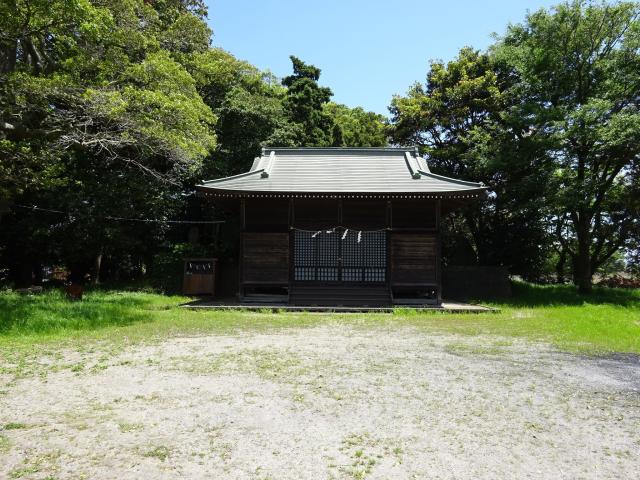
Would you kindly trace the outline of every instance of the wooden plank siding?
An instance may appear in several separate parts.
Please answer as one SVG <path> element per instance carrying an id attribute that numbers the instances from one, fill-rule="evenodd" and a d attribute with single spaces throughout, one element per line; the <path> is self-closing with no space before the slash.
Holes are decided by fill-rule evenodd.
<path id="1" fill-rule="evenodd" d="M 384 284 L 377 286 L 388 292 L 389 300 L 412 298 L 421 299 L 426 302 L 425 293 L 432 292 L 434 303 L 440 300 L 440 233 L 439 216 L 440 206 L 438 200 L 384 199 L 284 199 L 246 199 L 241 201 L 242 238 L 240 245 L 240 291 L 242 297 L 258 294 L 273 294 L 279 289 L 289 295 L 289 302 L 310 301 L 311 296 L 317 294 L 317 302 L 325 292 L 317 289 L 332 287 L 336 302 L 344 302 L 354 291 L 354 282 L 341 278 L 333 281 L 319 279 L 310 283 L 295 280 L 293 237 L 296 229 L 315 231 L 341 226 L 349 229 L 354 235 L 358 229 L 364 232 L 385 229 L 387 258 Z M 366 295 L 362 293 L 374 287 L 363 280 L 358 286 L 357 297 L 364 302 Z M 339 255 L 335 268 L 346 268 L 344 255 Z M 319 262 L 318 268 L 327 266 Z"/>
<path id="2" fill-rule="evenodd" d="M 245 201 L 245 227 L 247 231 L 258 232 L 287 232 L 289 228 L 289 209 L 290 203 L 288 199 L 271 199 L 267 200 L 261 199 L 250 199 Z"/>
<path id="3" fill-rule="evenodd" d="M 317 200 L 295 199 L 293 203 L 293 227 L 301 229 L 329 229 L 340 225 L 341 206 L 339 200 Z"/>
<path id="4" fill-rule="evenodd" d="M 437 227 L 437 217 L 436 212 L 437 204 L 435 201 L 413 200 L 392 200 L 392 228 L 397 229 L 406 230 L 410 229 L 421 230 L 435 230 Z"/>
<path id="5" fill-rule="evenodd" d="M 289 233 L 270 233 L 262 232 L 258 233 L 246 232 L 242 236 L 242 279 L 244 283 L 287 285 L 289 281 Z"/>
<path id="6" fill-rule="evenodd" d="M 387 227 L 387 202 L 384 200 L 342 200 L 342 215 L 341 226 L 352 229 L 361 230 L 375 230 L 382 229 Z"/>
<path id="7" fill-rule="evenodd" d="M 438 281 L 437 268 L 437 235 L 433 233 L 403 233 L 391 232 L 391 281 L 393 286 L 413 286 L 436 285 Z"/>

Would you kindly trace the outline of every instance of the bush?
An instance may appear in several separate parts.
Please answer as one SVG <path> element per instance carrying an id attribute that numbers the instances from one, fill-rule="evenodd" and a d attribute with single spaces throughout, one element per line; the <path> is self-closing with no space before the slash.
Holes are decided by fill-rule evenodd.
<path id="1" fill-rule="evenodd" d="M 636 278 L 619 275 L 614 275 L 604 279 L 599 282 L 598 285 L 608 287 L 617 288 L 640 289 L 640 278 Z"/>
<path id="2" fill-rule="evenodd" d="M 153 286 L 165 292 L 174 293 L 180 292 L 182 288 L 182 283 L 184 263 L 184 258 L 195 257 L 211 257 L 211 252 L 208 247 L 200 245 L 194 245 L 186 243 L 181 243 L 172 245 L 169 250 L 156 255 L 153 259 L 149 268 L 148 277 Z"/>

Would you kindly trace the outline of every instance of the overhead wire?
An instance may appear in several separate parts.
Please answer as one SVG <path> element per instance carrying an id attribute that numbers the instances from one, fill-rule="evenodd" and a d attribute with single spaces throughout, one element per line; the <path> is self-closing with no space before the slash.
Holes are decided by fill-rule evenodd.
<path id="1" fill-rule="evenodd" d="M 133 218 L 113 216 L 108 215 L 96 218 L 113 221 L 122 221 L 146 223 L 158 223 L 181 224 L 221 224 L 226 222 L 223 220 L 208 221 L 192 220 L 166 220 L 160 219 L 138 218 Z M 20 208 L 36 211 L 68 215 L 73 215 L 73 213 L 60 210 L 43 208 L 41 207 L 15 204 L 12 206 Z"/>

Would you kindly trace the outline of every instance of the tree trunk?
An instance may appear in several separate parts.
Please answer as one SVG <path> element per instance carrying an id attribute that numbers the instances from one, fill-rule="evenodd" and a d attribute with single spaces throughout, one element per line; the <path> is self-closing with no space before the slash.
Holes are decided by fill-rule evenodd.
<path id="1" fill-rule="evenodd" d="M 559 253 L 559 257 L 556 266 L 556 281 L 560 284 L 564 284 L 566 279 L 565 277 L 566 255 L 566 251 L 563 247 Z"/>
<path id="2" fill-rule="evenodd" d="M 576 262 L 576 271 L 574 275 L 574 282 L 578 287 L 578 292 L 584 294 L 588 294 L 592 292 L 592 275 L 588 257 L 585 263 L 584 259 L 578 258 Z"/>
<path id="3" fill-rule="evenodd" d="M 477 219 L 477 215 L 470 211 L 470 209 L 466 209 L 464 213 L 464 218 L 472 238 L 472 247 L 474 250 L 475 255 L 477 264 L 484 265 L 485 258 L 481 235 L 476 223 Z"/>
<path id="4" fill-rule="evenodd" d="M 2 45 L 0 45 L 0 74 L 12 73 L 15 69 L 17 52 L 17 39 L 12 39 L 7 41 Z"/>
<path id="5" fill-rule="evenodd" d="M 99 284 L 100 276 L 100 271 L 102 262 L 103 252 L 102 247 L 99 252 L 96 256 L 94 260 L 94 275 L 92 283 L 94 286 Z"/>
<path id="6" fill-rule="evenodd" d="M 22 39 L 21 43 L 25 48 L 28 52 L 31 58 L 31 63 L 34 70 L 36 74 L 42 73 L 44 66 L 42 56 L 36 47 L 32 39 L 28 37 Z"/>
<path id="7" fill-rule="evenodd" d="M 592 278 L 593 274 L 591 260 L 589 226 L 580 224 L 576 230 L 577 236 L 577 251 L 574 260 L 574 283 L 578 288 L 579 293 L 586 294 L 591 293 L 592 289 Z"/>

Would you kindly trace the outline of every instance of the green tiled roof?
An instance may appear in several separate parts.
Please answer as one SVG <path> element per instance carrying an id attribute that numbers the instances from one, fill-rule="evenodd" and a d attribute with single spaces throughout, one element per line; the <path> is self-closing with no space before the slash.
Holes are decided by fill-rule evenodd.
<path id="1" fill-rule="evenodd" d="M 404 194 L 408 196 L 447 197 L 469 198 L 483 194 L 487 188 L 482 184 L 454 179 L 431 173 L 424 158 L 420 157 L 414 149 L 396 148 L 264 148 L 261 157 L 256 158 L 250 171 L 242 174 L 203 182 L 197 188 L 204 193 L 226 196 L 254 196 L 258 194 L 292 196 L 325 196 L 329 195 L 344 196 L 387 195 L 396 197 Z"/>

